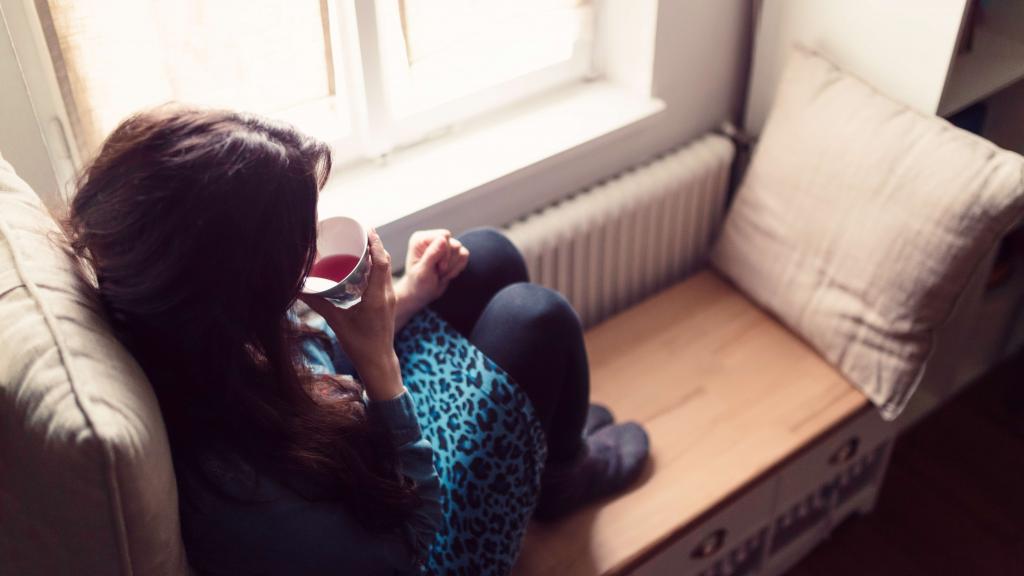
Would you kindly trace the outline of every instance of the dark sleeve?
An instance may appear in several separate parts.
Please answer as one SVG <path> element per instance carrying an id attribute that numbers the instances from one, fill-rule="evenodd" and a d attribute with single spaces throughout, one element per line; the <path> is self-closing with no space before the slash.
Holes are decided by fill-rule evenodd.
<path id="1" fill-rule="evenodd" d="M 415 483 L 415 490 L 421 501 L 420 507 L 416 510 L 407 526 L 407 531 L 416 558 L 421 561 L 425 558 L 443 519 L 440 501 L 441 493 L 441 483 L 433 461 L 433 450 L 430 444 L 423 436 L 415 414 L 414 407 L 409 393 L 405 391 L 396 398 L 384 401 L 371 401 L 367 403 L 370 414 L 390 430 L 393 442 L 398 452 L 400 472 Z"/>

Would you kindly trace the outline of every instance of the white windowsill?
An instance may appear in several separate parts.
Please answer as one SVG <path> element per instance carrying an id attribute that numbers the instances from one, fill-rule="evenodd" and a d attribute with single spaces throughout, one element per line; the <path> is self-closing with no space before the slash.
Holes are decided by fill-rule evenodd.
<path id="1" fill-rule="evenodd" d="M 384 159 L 335 169 L 320 197 L 319 218 L 345 214 L 379 228 L 390 250 L 399 252 L 405 238 L 398 238 L 420 223 L 453 227 L 454 213 L 471 211 L 482 202 L 499 201 L 508 207 L 501 212 L 510 219 L 526 213 L 537 203 L 538 190 L 516 190 L 513 196 L 523 198 L 520 203 L 509 197 L 507 185 L 512 178 L 518 181 L 542 165 L 583 146 L 619 138 L 665 109 L 661 100 L 634 95 L 616 84 L 601 81 L 573 85 L 470 125 L 450 134 L 395 153 Z M 575 190 L 541 191 L 552 201 Z"/>

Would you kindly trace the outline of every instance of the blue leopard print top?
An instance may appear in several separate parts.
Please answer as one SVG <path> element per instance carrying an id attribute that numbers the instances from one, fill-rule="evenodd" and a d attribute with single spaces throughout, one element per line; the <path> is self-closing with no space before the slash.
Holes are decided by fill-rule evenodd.
<path id="1" fill-rule="evenodd" d="M 261 476 L 241 461 L 210 460 L 199 470 L 178 470 L 183 533 L 191 565 L 203 574 L 508 574 L 515 561 L 537 497 L 546 449 L 543 432 L 528 399 L 508 375 L 429 309 L 415 316 L 401 332 L 395 343 L 407 392 L 388 402 L 368 402 L 368 412 L 392 430 L 403 474 L 414 480 L 424 505 L 401 533 L 379 534 L 366 532 L 339 502 L 317 498 L 316 491 L 296 478 L 283 483 Z M 325 332 L 328 341 L 310 338 L 302 345 L 306 363 L 313 371 L 352 375 L 354 371 L 327 325 L 318 317 L 306 323 Z"/>

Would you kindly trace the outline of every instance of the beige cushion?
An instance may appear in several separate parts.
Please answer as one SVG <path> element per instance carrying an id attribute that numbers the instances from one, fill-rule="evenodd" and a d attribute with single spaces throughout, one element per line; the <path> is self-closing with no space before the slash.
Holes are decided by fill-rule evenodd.
<path id="1" fill-rule="evenodd" d="M 73 274 L 70 257 L 60 247 L 56 226 L 33 193 L 6 161 L 0 158 L 0 572 L 7 574 L 175 574 L 187 573 L 178 520 L 177 495 L 167 440 L 155 397 L 140 368 L 113 337 Z"/>
<path id="2" fill-rule="evenodd" d="M 745 292 L 798 333 L 877 404 L 886 418 L 897 417 L 918 383 L 931 350 L 934 332 L 944 323 L 984 255 L 1024 212 L 1024 161 L 1019 155 L 1003 150 L 936 117 L 923 115 L 886 97 L 814 53 L 797 48 L 788 63 L 762 137 L 712 255 L 713 263 Z"/>

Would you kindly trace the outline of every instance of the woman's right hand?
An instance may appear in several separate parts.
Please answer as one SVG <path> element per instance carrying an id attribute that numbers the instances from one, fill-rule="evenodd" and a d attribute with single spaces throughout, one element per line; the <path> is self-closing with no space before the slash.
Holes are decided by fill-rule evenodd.
<path id="1" fill-rule="evenodd" d="M 391 259 L 374 229 L 368 231 L 369 254 L 371 266 L 368 284 L 360 303 L 347 310 L 340 309 L 321 297 L 301 294 L 299 298 L 325 319 L 338 338 L 342 348 L 355 365 L 370 400 L 386 400 L 399 396 L 403 390 L 397 356 L 394 349 L 394 334 L 396 297 L 392 282 Z"/>

